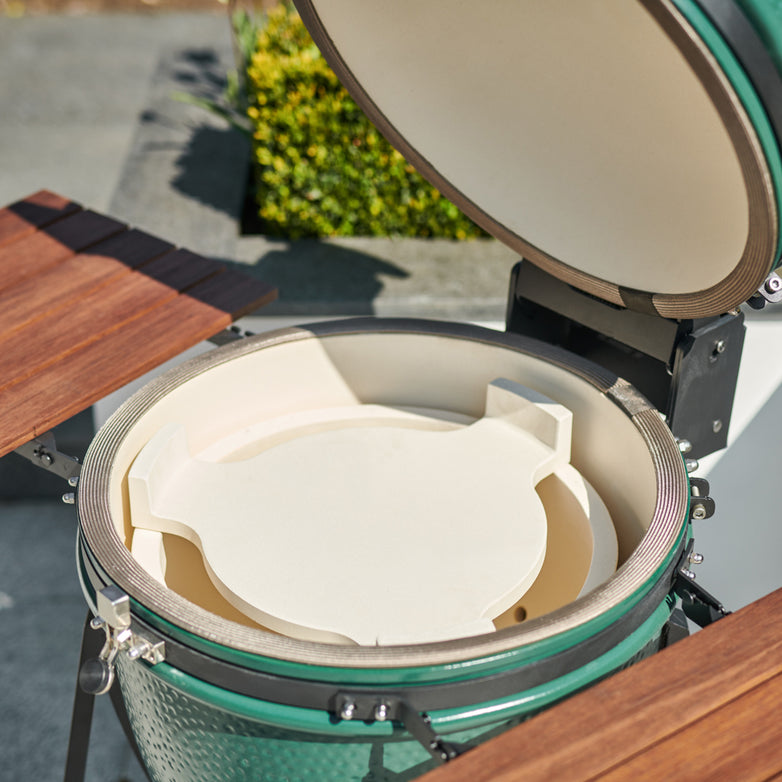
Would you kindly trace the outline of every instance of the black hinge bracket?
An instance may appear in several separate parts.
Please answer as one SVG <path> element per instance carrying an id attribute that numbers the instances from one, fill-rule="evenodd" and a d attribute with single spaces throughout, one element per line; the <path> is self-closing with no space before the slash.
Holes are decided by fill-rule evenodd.
<path id="1" fill-rule="evenodd" d="M 76 458 L 63 453 L 57 450 L 54 434 L 50 432 L 46 432 L 17 448 L 14 452 L 28 460 L 38 467 L 54 474 L 68 481 L 71 486 L 76 486 L 81 469 L 81 465 Z"/>
<path id="2" fill-rule="evenodd" d="M 715 502 L 709 495 L 710 488 L 707 480 L 702 478 L 694 477 L 689 477 L 691 498 L 689 513 L 690 519 L 699 520 L 710 518 L 715 513 Z"/>
<path id="3" fill-rule="evenodd" d="M 688 569 L 685 563 L 688 563 L 692 552 L 693 543 L 691 540 L 676 569 L 673 585 L 673 591 L 681 600 L 682 608 L 687 618 L 703 628 L 730 614 L 717 599 L 695 581 L 694 576 Z"/>
<path id="4" fill-rule="evenodd" d="M 567 349 L 596 363 L 632 383 L 666 418 L 674 436 L 690 442 L 692 458 L 699 458 L 726 446 L 745 330 L 743 313 L 736 311 L 708 318 L 676 320 L 660 316 L 648 308 L 634 309 L 609 303 L 570 286 L 530 263 L 523 261 L 514 267 L 510 285 L 506 323 L 507 331 L 536 338 Z"/>
<path id="5" fill-rule="evenodd" d="M 420 743 L 432 757 L 441 762 L 450 761 L 463 752 L 463 747 L 447 741 L 435 732 L 431 725 L 431 721 L 427 714 L 418 712 L 402 698 L 391 696 L 380 696 L 370 692 L 366 693 L 337 693 L 332 700 L 330 711 L 334 720 L 393 721 L 400 723 L 408 733 Z"/>

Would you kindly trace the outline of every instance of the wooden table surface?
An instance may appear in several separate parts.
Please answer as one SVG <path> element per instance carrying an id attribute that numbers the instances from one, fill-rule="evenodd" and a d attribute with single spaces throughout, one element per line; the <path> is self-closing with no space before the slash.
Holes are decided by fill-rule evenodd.
<path id="1" fill-rule="evenodd" d="M 423 776 L 421 782 L 576 782 L 592 779 L 640 782 L 646 780 L 715 780 L 737 782 L 782 778 L 782 590 L 777 591 L 645 660 L 613 676 Z"/>
<path id="2" fill-rule="evenodd" d="M 273 287 L 95 212 L 51 192 L 42 191 L 0 210 L 0 457 L 54 427 L 120 387 L 230 325 L 237 318 L 255 310 L 277 297 Z"/>

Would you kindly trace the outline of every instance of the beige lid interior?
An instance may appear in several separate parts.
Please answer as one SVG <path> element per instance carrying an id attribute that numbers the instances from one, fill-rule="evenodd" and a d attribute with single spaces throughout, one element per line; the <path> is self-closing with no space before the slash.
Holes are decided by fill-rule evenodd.
<path id="1" fill-rule="evenodd" d="M 632 0 L 511 0 L 490 5 L 443 0 L 384 2 L 377 0 L 302 0 L 298 4 L 320 48 L 370 117 L 417 167 L 479 223 L 529 259 L 565 280 L 617 303 L 624 301 L 619 288 L 650 294 L 661 314 L 716 314 L 740 303 L 753 293 L 773 265 L 776 242 L 776 211 L 763 157 L 753 129 L 730 87 L 703 45 L 668 1 L 653 4 Z"/>

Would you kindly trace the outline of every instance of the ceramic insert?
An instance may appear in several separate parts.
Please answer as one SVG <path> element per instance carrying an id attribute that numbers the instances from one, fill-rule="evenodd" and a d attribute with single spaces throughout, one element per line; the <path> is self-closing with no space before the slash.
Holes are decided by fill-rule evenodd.
<path id="1" fill-rule="evenodd" d="M 608 577 L 616 566 L 616 538 L 607 511 L 597 495 L 569 463 L 572 415 L 566 408 L 517 383 L 500 377 L 487 385 L 484 415 L 475 421 L 449 412 L 359 404 L 300 411 L 256 423 L 217 441 L 196 455 L 190 452 L 186 428 L 176 423 L 163 426 L 139 453 L 128 476 L 134 555 L 156 578 L 166 582 L 161 533 L 180 535 L 199 547 L 210 581 L 233 608 L 268 628 L 296 638 L 364 645 L 414 643 L 470 636 L 492 631 L 498 618 L 523 612 L 546 613 Z"/>

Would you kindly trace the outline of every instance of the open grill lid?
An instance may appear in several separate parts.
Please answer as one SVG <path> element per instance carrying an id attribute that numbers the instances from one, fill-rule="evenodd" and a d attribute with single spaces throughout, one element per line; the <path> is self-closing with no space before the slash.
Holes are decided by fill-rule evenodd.
<path id="1" fill-rule="evenodd" d="M 774 130 L 755 89 L 722 37 L 693 0 L 509 0 L 493 4 L 407 0 L 296 0 L 300 13 L 329 64 L 374 123 L 420 172 L 487 231 L 551 274 L 609 302 L 674 318 L 702 317 L 726 312 L 752 296 L 778 262 L 779 214 L 775 185 L 782 169 Z"/>

